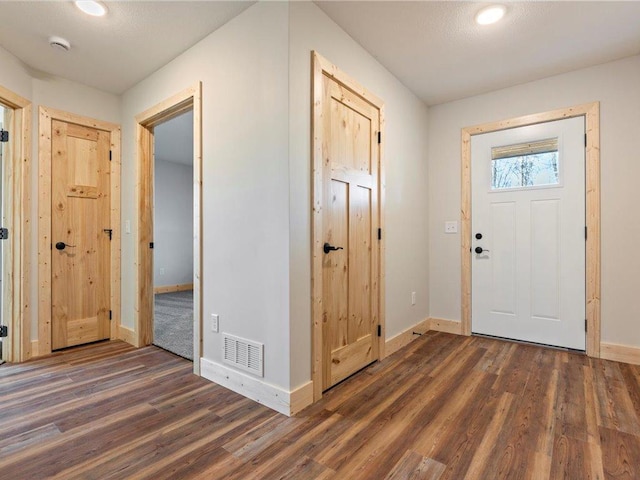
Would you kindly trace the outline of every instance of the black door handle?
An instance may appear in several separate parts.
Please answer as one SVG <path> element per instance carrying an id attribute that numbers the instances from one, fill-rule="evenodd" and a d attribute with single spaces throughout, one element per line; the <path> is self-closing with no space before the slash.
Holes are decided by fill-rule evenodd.
<path id="1" fill-rule="evenodd" d="M 66 244 L 63 242 L 57 242 L 55 245 L 56 249 L 60 250 L 64 250 L 66 246 L 67 247 L 75 247 L 74 245 L 70 245 Z"/>
<path id="2" fill-rule="evenodd" d="M 326 242 L 323 247 L 323 250 L 325 254 L 327 254 L 331 251 L 334 251 L 343 249 L 343 247 L 336 247 L 331 245 L 327 242 Z"/>
<path id="3" fill-rule="evenodd" d="M 483 248 L 479 246 L 475 248 L 475 253 L 478 254 L 482 254 L 484 252 L 489 252 L 489 250 L 483 249 Z"/>

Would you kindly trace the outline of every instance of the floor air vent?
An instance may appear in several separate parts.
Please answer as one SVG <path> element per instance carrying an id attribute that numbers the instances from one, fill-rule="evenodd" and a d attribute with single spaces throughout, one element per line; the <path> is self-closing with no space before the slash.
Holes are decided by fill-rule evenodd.
<path id="1" fill-rule="evenodd" d="M 223 361 L 236 367 L 262 377 L 263 375 L 263 344 L 247 340 L 227 334 L 223 334 Z"/>

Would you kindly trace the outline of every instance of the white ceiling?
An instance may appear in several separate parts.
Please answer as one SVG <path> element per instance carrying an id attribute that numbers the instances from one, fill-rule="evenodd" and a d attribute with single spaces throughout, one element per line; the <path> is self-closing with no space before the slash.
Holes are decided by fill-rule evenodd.
<path id="1" fill-rule="evenodd" d="M 115 94 L 122 93 L 161 67 L 256 2 L 233 1 L 107 1 L 108 13 L 105 17 L 90 17 L 78 10 L 72 1 L 0 1 L 0 45 L 34 69 L 78 82 Z M 63 37 L 73 46 L 69 52 L 58 51 L 49 46 L 48 38 L 53 35 Z"/>
<path id="2" fill-rule="evenodd" d="M 640 53 L 640 1 L 616 2 L 507 2 L 508 12 L 504 20 L 496 25 L 481 27 L 473 23 L 474 14 L 488 2 L 428 1 L 316 1 L 317 5 L 427 104 L 432 105 L 542 78 Z M 109 14 L 102 18 L 86 17 L 69 1 L 0 1 L 0 45 L 37 71 L 62 77 L 117 94 L 124 92 L 254 3 L 246 1 L 108 1 Z M 50 35 L 62 36 L 71 42 L 72 50 L 67 53 L 54 50 L 46 42 Z"/>
<path id="3" fill-rule="evenodd" d="M 640 53 L 640 2 L 566 2 L 501 2 L 507 5 L 507 14 L 500 23 L 483 27 L 474 23 L 475 14 L 488 2 L 428 1 L 407 2 L 403 1 L 316 1 L 319 7 L 409 88 L 430 105 L 470 96 L 633 55 Z"/>
<path id="4" fill-rule="evenodd" d="M 163 161 L 188 165 L 193 165 L 193 111 L 191 110 L 154 127 L 154 155 L 156 161 Z"/>

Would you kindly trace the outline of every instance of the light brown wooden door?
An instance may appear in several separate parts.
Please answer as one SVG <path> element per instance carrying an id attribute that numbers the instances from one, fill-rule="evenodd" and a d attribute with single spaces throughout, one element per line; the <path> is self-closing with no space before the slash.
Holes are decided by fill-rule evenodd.
<path id="1" fill-rule="evenodd" d="M 110 132 L 99 130 L 62 121 L 52 120 L 52 152 L 51 167 L 52 177 L 51 234 L 52 242 L 51 283 L 52 350 L 110 338 L 110 197 Z"/>
<path id="2" fill-rule="evenodd" d="M 323 358 L 322 365 L 323 391 L 379 358 L 378 335 L 379 284 L 378 280 L 379 254 L 378 236 L 379 146 L 380 113 L 378 109 L 332 78 L 323 74 L 323 240 L 327 245 L 323 245 L 323 324 L 322 338 Z M 326 247 L 340 248 L 325 253 Z"/>

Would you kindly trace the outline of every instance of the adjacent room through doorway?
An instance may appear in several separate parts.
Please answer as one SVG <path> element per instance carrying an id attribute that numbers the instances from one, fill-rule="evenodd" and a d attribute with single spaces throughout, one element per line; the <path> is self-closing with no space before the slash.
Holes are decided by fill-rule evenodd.
<path id="1" fill-rule="evenodd" d="M 153 344 L 185 358 L 193 360 L 193 341 L 194 309 L 193 284 L 194 273 L 193 238 L 193 109 L 154 127 L 154 170 L 153 237 L 154 241 L 153 258 L 154 304 L 153 327 Z"/>

